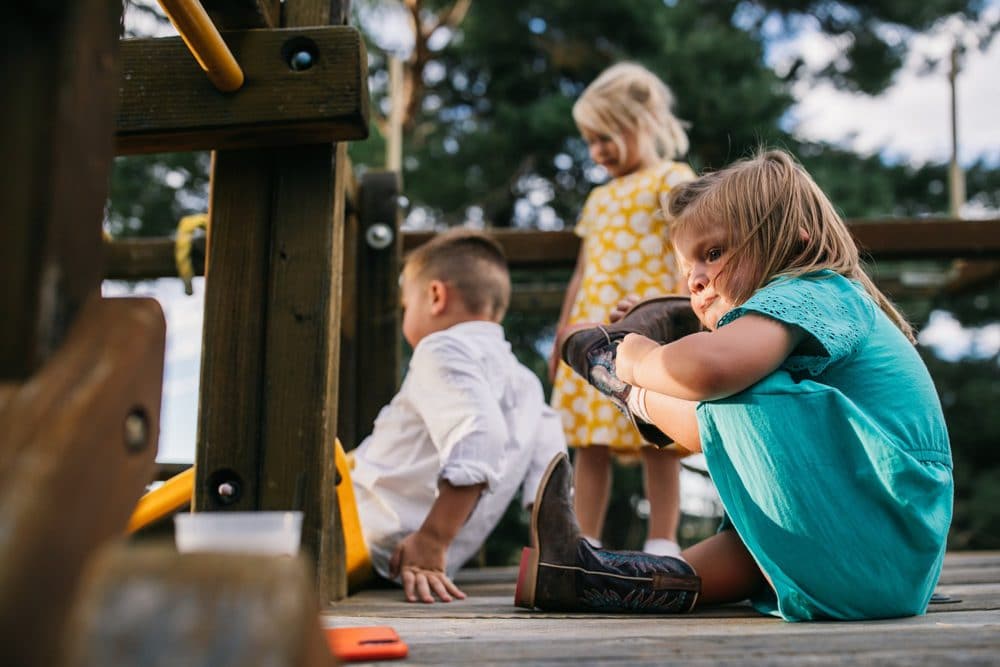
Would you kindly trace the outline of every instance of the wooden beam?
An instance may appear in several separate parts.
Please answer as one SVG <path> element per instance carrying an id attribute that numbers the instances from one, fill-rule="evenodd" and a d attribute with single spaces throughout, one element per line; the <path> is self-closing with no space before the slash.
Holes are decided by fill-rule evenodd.
<path id="1" fill-rule="evenodd" d="M 863 252 L 875 259 L 918 259 L 923 258 L 946 259 L 1000 257 L 1000 219 L 981 220 L 929 219 L 905 220 L 884 219 L 871 221 L 863 220 L 849 221 L 850 229 Z"/>
<path id="2" fill-rule="evenodd" d="M 81 309 L 60 348 L 30 380 L 5 392 L 0 407 L 0 548 L 0 651 L 3 664 L 29 667 L 64 664 L 58 655 L 64 646 L 64 628 L 85 565 L 99 547 L 121 536 L 133 507 L 154 474 L 159 427 L 165 335 L 163 312 L 155 299 L 103 299 L 94 294 Z"/>
<path id="3" fill-rule="evenodd" d="M 368 171 L 361 179 L 358 190 L 359 208 L 357 227 L 353 235 L 354 245 L 349 247 L 355 274 L 350 298 L 345 294 L 344 303 L 351 308 L 342 312 L 342 339 L 348 347 L 341 351 L 341 417 L 338 432 L 345 447 L 351 449 L 371 432 L 374 420 L 381 408 L 389 403 L 398 388 L 401 359 L 401 328 L 399 278 L 402 244 L 400 240 L 399 179 L 397 173 Z"/>
<path id="4" fill-rule="evenodd" d="M 221 29 L 275 28 L 280 25 L 280 0 L 202 0 L 202 4 L 215 24 Z"/>
<path id="5" fill-rule="evenodd" d="M 925 222 L 917 221 L 860 220 L 848 222 L 866 257 L 876 260 L 982 258 L 1000 258 L 1000 220 L 965 221 L 943 220 Z M 493 229 L 489 231 L 501 244 L 513 269 L 572 268 L 579 250 L 579 238 L 571 231 L 548 232 Z M 133 239 L 111 242 L 108 248 L 108 278 L 136 279 L 177 276 L 173 261 L 173 242 L 168 239 Z M 402 231 L 401 235 L 404 254 L 430 239 L 434 232 Z"/>
<path id="6" fill-rule="evenodd" d="M 338 662 L 331 656 L 321 628 L 315 590 L 306 559 L 241 554 L 180 553 L 161 545 L 106 550 L 90 567 L 74 617 L 69 665 L 99 665 L 103 667 L 131 667 L 142 664 L 169 664 L 196 667 L 226 667 L 260 665 L 279 667 L 328 667 Z"/>
<path id="7" fill-rule="evenodd" d="M 246 81 L 241 90 L 228 94 L 219 93 L 208 80 L 179 37 L 128 40 L 122 41 L 122 76 L 119 90 L 120 106 L 117 120 L 116 149 L 119 154 L 216 149 L 231 149 L 363 139 L 368 133 L 367 62 L 362 38 L 356 29 L 344 26 L 224 32 L 223 36 L 245 73 Z M 295 53 L 309 53 L 310 67 L 296 70 L 289 65 Z"/>
<path id="8" fill-rule="evenodd" d="M 258 509 L 259 467 L 263 407 L 264 330 L 269 254 L 273 155 L 268 151 L 216 151 L 212 159 L 208 258 L 212 278 L 206 279 L 196 456 L 196 482 L 193 508 L 198 511 L 227 509 L 247 511 Z"/>
<path id="9" fill-rule="evenodd" d="M 62 1 L 5 12 L 0 34 L 3 46 L 0 85 L 6 102 L 0 108 L 0 143 L 9 172 L 0 182 L 0 211 L 3 221 L 3 241 L 0 245 L 0 309 L 5 320 L 0 328 L 0 380 L 24 380 L 40 367 L 58 346 L 81 304 L 98 289 L 104 273 L 101 258 L 101 223 L 111 162 L 118 16 L 121 8 L 119 0 Z"/>
<path id="10" fill-rule="evenodd" d="M 277 157 L 265 332 L 266 348 L 261 388 L 265 392 L 260 467 L 259 510 L 303 509 L 303 549 L 316 560 L 319 589 L 324 603 L 347 595 L 342 553 L 333 546 L 341 530 L 335 496 L 333 443 L 336 436 L 339 378 L 341 273 L 343 262 L 343 201 L 336 207 L 336 187 L 343 187 L 343 171 L 346 167 L 346 145 L 325 144 L 282 149 Z"/>
<path id="11" fill-rule="evenodd" d="M 242 151 L 216 151 L 213 162 L 202 371 L 195 495 L 195 509 L 304 510 L 302 550 L 314 560 L 321 602 L 325 604 L 346 595 L 346 577 L 335 486 L 333 443 L 336 434 L 344 212 L 348 165 L 345 146 L 336 147 L 328 142 Z M 286 20 L 327 5 L 329 0 L 288 0 L 284 5 Z M 364 61 L 357 61 L 358 75 L 364 80 Z"/>

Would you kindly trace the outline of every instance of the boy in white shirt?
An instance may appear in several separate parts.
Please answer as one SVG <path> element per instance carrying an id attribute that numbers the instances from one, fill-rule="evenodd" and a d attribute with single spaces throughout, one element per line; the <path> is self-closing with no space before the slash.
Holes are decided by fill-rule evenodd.
<path id="1" fill-rule="evenodd" d="M 408 255 L 402 275 L 403 334 L 413 348 L 409 369 L 397 396 L 379 412 L 372 434 L 354 451 L 354 467 L 350 474 L 362 531 L 374 570 L 383 577 L 401 581 L 407 601 L 434 602 L 466 597 L 450 579 L 459 568 L 480 549 L 520 487 L 524 504 L 532 503 L 540 478 L 550 460 L 566 448 L 559 416 L 547 405 L 537 376 L 517 361 L 499 323 L 508 308 L 511 286 L 505 257 L 498 244 L 481 233 L 458 229 L 437 236 Z"/>

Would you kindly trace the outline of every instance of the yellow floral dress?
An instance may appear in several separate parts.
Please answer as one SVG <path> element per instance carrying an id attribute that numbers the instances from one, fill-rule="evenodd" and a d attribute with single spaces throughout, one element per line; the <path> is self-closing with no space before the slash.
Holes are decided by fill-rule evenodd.
<path id="1" fill-rule="evenodd" d="M 667 162 L 613 180 L 594 189 L 588 197 L 575 229 L 584 242 L 584 263 L 580 287 L 570 312 L 568 324 L 585 322 L 606 323 L 610 311 L 621 298 L 634 292 L 643 298 L 679 292 L 682 285 L 666 223 L 659 207 L 659 195 L 695 176 L 689 166 L 683 163 Z M 607 445 L 618 451 L 636 452 L 644 443 L 634 428 L 606 397 L 597 392 L 565 363 L 560 363 L 554 383 L 551 404 L 561 415 L 568 444 L 572 447 L 584 447 L 594 444 Z"/>

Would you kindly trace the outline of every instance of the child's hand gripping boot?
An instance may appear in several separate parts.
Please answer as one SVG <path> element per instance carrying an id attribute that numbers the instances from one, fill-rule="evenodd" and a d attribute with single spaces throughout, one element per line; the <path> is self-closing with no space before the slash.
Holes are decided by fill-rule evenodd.
<path id="1" fill-rule="evenodd" d="M 615 359 L 617 347 L 628 333 L 638 333 L 663 345 L 700 330 L 700 324 L 690 305 L 690 298 L 681 296 L 663 296 L 641 301 L 631 308 L 619 321 L 612 324 L 580 329 L 568 335 L 562 344 L 561 358 L 598 391 L 607 396 L 632 422 L 645 440 L 659 447 L 666 447 L 674 442 L 655 426 L 635 417 L 626 403 L 632 386 L 621 381 L 615 373 Z"/>

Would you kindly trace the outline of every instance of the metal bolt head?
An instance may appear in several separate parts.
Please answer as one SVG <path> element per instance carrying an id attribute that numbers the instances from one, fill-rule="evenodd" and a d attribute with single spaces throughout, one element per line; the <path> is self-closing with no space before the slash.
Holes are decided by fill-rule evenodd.
<path id="1" fill-rule="evenodd" d="M 140 408 L 135 408 L 126 417 L 124 421 L 124 436 L 126 448 L 130 451 L 136 452 L 143 450 L 147 446 L 149 438 L 149 428 L 148 419 L 144 411 Z"/>
<path id="2" fill-rule="evenodd" d="M 289 60 L 289 67 L 294 71 L 303 71 L 311 68 L 314 62 L 313 56 L 309 51 L 303 50 L 299 50 L 292 54 Z"/>
<path id="3" fill-rule="evenodd" d="M 388 224 L 382 223 L 375 223 L 368 227 L 365 233 L 366 242 L 372 248 L 378 250 L 384 249 L 392 243 L 394 236 L 393 230 Z"/>
<path id="4" fill-rule="evenodd" d="M 236 488 L 232 483 L 228 482 L 224 482 L 218 486 L 217 493 L 220 498 L 232 498 L 236 493 Z"/>

